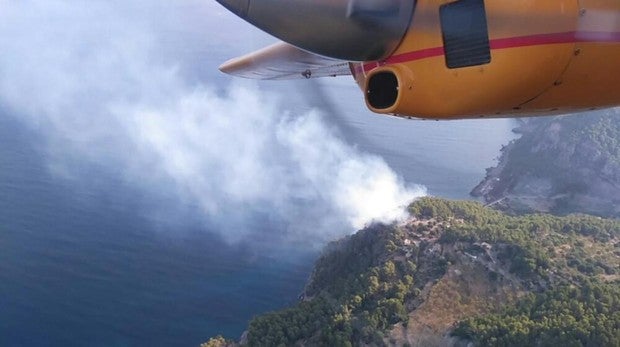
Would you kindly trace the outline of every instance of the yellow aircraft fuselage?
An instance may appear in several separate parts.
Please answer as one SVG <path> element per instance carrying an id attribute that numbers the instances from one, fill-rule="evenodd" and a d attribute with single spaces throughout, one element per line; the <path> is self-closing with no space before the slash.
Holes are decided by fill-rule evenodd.
<path id="1" fill-rule="evenodd" d="M 451 23 L 471 19 L 453 18 L 445 0 L 418 0 L 409 29 L 398 48 L 387 58 L 376 62 L 351 63 L 351 70 L 358 84 L 366 94 L 366 105 L 374 112 L 401 115 L 424 115 L 429 118 L 443 119 L 511 116 L 516 114 L 535 115 L 572 112 L 620 105 L 620 0 L 486 0 L 483 7 L 486 12 L 488 41 L 482 42 L 487 45 L 489 55 L 475 51 L 462 53 L 458 40 L 463 40 L 473 47 L 480 43 L 475 37 L 459 37 L 458 27 L 452 30 L 457 37 L 451 47 L 445 45 L 452 38 L 445 26 Z M 384 96 L 383 87 L 389 89 L 390 83 L 395 83 L 395 94 Z"/>

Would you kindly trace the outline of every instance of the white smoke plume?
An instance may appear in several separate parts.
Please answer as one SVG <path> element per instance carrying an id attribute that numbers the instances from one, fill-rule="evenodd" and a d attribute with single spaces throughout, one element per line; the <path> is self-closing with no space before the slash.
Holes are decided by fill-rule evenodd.
<path id="1" fill-rule="evenodd" d="M 85 161 L 112 167 L 130 183 L 146 191 L 172 190 L 176 200 L 168 203 L 190 205 L 199 210 L 210 229 L 218 229 L 231 242 L 256 232 L 256 223 L 267 220 L 280 225 L 278 237 L 293 238 L 306 234 L 322 240 L 359 228 L 369 221 L 390 221 L 401 217 L 404 204 L 425 193 L 422 187 L 406 185 L 379 157 L 363 153 L 339 139 L 337 131 L 328 125 L 319 110 L 297 111 L 284 108 L 281 95 L 260 91 L 255 83 L 238 82 L 222 87 L 215 77 L 196 78 L 178 42 L 167 45 L 165 33 L 172 27 L 180 33 L 187 28 L 182 16 L 189 17 L 198 10 L 205 14 L 205 22 L 221 17 L 221 8 L 208 2 L 179 1 L 173 6 L 161 1 L 0 0 L 0 102 L 4 111 L 22 120 L 45 136 L 50 144 L 51 165 L 55 170 L 88 181 L 74 167 L 76 162 Z M 215 34 L 210 39 L 230 42 Z M 214 51 L 223 47 L 214 43 Z"/>

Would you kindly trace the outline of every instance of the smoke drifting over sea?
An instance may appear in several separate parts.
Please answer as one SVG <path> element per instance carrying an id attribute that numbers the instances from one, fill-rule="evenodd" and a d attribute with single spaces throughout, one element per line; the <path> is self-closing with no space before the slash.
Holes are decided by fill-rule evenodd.
<path id="1" fill-rule="evenodd" d="M 424 188 L 406 185 L 379 157 L 364 153 L 340 139 L 319 110 L 298 111 L 285 108 L 281 95 L 260 91 L 256 84 L 242 81 L 223 87 L 215 80 L 190 78 L 192 66 L 177 42 L 169 43 L 165 34 L 172 29 L 180 33 L 188 30 L 183 11 L 205 11 L 207 23 L 221 16 L 221 8 L 206 1 L 179 1 L 172 14 L 165 1 L 69 1 L 47 0 L 15 1 L 0 1 L 0 103 L 3 109 L 43 135 L 49 144 L 50 164 L 54 171 L 83 180 L 91 179 L 80 175 L 76 163 L 85 162 L 113 168 L 128 183 L 146 192 L 171 191 L 175 199 L 170 204 L 195 206 L 209 230 L 218 230 L 223 237 L 233 242 L 254 233 L 258 219 L 283 226 L 272 231 L 283 239 L 311 235 L 321 241 L 362 226 L 371 220 L 388 221 L 401 217 L 405 204 L 424 193 Z M 223 45 L 204 52 L 207 57 Z"/>

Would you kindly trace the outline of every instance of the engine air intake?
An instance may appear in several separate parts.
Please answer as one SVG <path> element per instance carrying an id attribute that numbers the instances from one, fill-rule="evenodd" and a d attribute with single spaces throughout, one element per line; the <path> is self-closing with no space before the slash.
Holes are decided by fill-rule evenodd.
<path id="1" fill-rule="evenodd" d="M 396 75 L 390 71 L 384 71 L 374 74 L 369 78 L 366 93 L 367 103 L 373 108 L 379 110 L 391 108 L 397 101 L 399 94 L 399 84 Z"/>

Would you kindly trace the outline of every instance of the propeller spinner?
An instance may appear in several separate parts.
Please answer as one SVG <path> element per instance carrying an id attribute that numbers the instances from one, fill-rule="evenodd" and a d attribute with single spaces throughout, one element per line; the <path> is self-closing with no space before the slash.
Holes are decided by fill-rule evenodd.
<path id="1" fill-rule="evenodd" d="M 349 61 L 370 61 L 385 58 L 395 50 L 408 29 L 412 16 L 415 1 L 407 0 L 216 0 L 235 14 L 259 28 L 295 46 L 316 54 Z"/>

